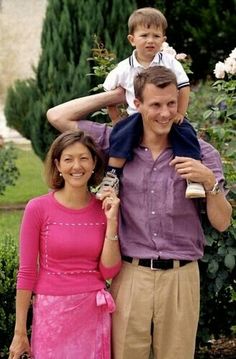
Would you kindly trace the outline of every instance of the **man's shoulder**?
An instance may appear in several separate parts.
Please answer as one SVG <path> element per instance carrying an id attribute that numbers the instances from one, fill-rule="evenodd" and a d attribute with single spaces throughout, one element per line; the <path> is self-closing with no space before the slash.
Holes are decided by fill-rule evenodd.
<path id="1" fill-rule="evenodd" d="M 199 141 L 200 146 L 201 150 L 204 155 L 212 154 L 219 155 L 219 152 L 213 145 L 206 141 L 200 138 Z"/>

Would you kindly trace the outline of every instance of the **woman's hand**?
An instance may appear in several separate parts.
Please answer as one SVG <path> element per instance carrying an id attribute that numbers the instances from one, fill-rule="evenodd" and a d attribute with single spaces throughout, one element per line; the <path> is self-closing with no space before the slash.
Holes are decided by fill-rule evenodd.
<path id="1" fill-rule="evenodd" d="M 8 359 L 18 359 L 25 353 L 29 354 L 29 358 L 31 354 L 31 352 L 30 346 L 28 338 L 26 334 L 15 333 L 9 350 L 9 355 Z"/>
<path id="2" fill-rule="evenodd" d="M 102 207 L 104 210 L 107 220 L 118 220 L 118 215 L 120 200 L 117 196 L 114 190 L 115 189 L 109 188 L 105 189 L 102 194 L 103 195 L 102 202 Z"/>

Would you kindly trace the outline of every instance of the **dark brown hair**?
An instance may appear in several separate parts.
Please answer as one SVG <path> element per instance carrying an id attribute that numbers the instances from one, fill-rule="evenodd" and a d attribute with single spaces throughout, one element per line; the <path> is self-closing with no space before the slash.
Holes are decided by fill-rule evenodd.
<path id="1" fill-rule="evenodd" d="M 88 186 L 97 186 L 101 181 L 103 177 L 104 171 L 104 163 L 103 158 L 101 152 L 93 139 L 82 131 L 78 130 L 70 130 L 63 133 L 56 138 L 52 144 L 49 150 L 46 158 L 45 167 L 45 173 L 46 181 L 48 185 L 51 189 L 60 189 L 64 187 L 64 179 L 60 174 L 56 166 L 55 160 L 60 161 L 61 156 L 64 149 L 71 145 L 75 143 L 80 143 L 86 147 L 89 151 L 91 153 L 92 157 L 96 164 L 95 165 L 94 172 L 90 178 L 88 182 Z"/>
<path id="2" fill-rule="evenodd" d="M 169 69 L 163 66 L 152 66 L 140 72 L 142 73 L 137 74 L 134 80 L 134 89 L 135 97 L 141 101 L 143 101 L 143 93 L 145 85 L 150 84 L 152 84 L 160 88 L 164 88 L 169 85 L 173 84 L 177 87 L 177 82 L 175 74 Z"/>
<path id="3" fill-rule="evenodd" d="M 150 7 L 144 7 L 146 8 L 141 8 L 136 10 L 131 14 L 129 18 L 128 23 L 129 34 L 133 34 L 137 27 L 139 26 L 143 26 L 147 28 L 149 28 L 152 26 L 162 29 L 164 36 L 168 25 L 165 17 L 162 13 L 162 12 L 154 8 Z"/>

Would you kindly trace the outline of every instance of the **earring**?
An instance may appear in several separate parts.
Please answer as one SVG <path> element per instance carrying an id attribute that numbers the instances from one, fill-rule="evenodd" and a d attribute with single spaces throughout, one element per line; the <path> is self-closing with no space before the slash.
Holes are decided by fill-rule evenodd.
<path id="1" fill-rule="evenodd" d="M 60 171 L 59 176 L 62 177 L 62 173 Z"/>
<path id="2" fill-rule="evenodd" d="M 94 172 L 96 171 L 92 170 L 92 174 L 96 173 Z"/>

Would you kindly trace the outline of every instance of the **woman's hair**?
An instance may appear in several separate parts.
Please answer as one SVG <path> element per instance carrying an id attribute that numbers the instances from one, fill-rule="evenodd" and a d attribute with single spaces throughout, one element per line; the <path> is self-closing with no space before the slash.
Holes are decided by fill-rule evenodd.
<path id="1" fill-rule="evenodd" d="M 144 7 L 146 8 L 141 8 L 136 10 L 131 14 L 129 18 L 128 23 L 129 34 L 133 34 L 137 27 L 140 26 L 145 26 L 143 27 L 149 28 L 153 26 L 157 28 L 161 28 L 163 32 L 164 36 L 168 25 L 165 17 L 162 13 L 162 12 L 154 8 L 150 7 Z"/>
<path id="2" fill-rule="evenodd" d="M 135 97 L 141 101 L 143 101 L 143 94 L 145 86 L 145 85 L 149 84 L 153 84 L 155 86 L 159 88 L 164 88 L 169 85 L 172 84 L 176 86 L 177 89 L 177 82 L 175 74 L 169 69 L 163 66 L 154 66 L 146 69 L 137 74 L 134 80 L 134 89 Z"/>
<path id="3" fill-rule="evenodd" d="M 103 177 L 104 171 L 104 161 L 101 152 L 93 139 L 82 131 L 78 130 L 70 130 L 63 133 L 56 138 L 52 144 L 49 150 L 46 158 L 45 167 L 45 176 L 47 184 L 51 189 L 60 189 L 64 187 L 64 179 L 60 174 L 57 168 L 56 164 L 56 160 L 60 161 L 62 153 L 67 147 L 76 143 L 80 143 L 86 147 L 90 152 L 95 163 L 94 173 L 91 176 L 88 182 L 88 186 L 97 186 L 101 181 Z"/>

